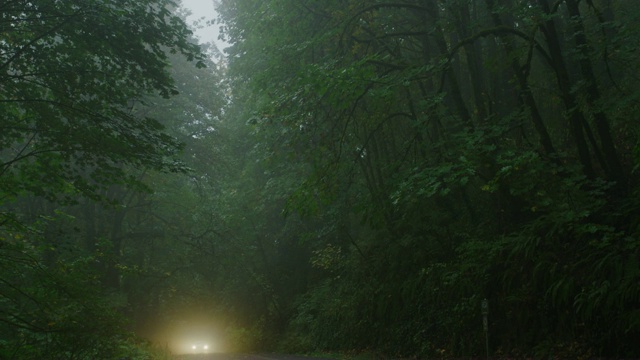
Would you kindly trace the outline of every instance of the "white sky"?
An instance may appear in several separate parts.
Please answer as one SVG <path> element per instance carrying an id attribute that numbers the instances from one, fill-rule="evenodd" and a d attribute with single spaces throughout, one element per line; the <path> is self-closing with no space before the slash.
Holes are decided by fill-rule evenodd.
<path id="1" fill-rule="evenodd" d="M 194 33 L 201 43 L 214 42 L 221 51 L 229 45 L 218 40 L 219 30 L 219 25 L 206 26 L 206 21 L 215 19 L 217 15 L 215 10 L 214 3 L 215 0 L 182 0 L 182 5 L 191 11 L 192 15 L 187 18 L 187 24 L 192 25 L 194 21 L 199 21 L 202 28 L 198 29 L 193 29 Z"/>

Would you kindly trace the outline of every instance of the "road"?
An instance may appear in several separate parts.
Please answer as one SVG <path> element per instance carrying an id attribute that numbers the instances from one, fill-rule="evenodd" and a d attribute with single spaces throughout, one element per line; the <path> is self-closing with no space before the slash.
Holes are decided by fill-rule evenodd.
<path id="1" fill-rule="evenodd" d="M 236 354 L 217 353 L 213 354 L 184 355 L 179 355 L 174 358 L 177 360 L 331 360 L 329 359 L 315 358 L 309 357 L 290 355 L 268 354 Z"/>

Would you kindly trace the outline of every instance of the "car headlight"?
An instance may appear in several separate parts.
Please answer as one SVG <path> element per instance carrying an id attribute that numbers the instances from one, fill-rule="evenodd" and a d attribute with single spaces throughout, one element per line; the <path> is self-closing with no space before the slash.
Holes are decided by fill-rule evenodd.
<path id="1" fill-rule="evenodd" d="M 194 351 L 200 350 L 207 351 L 209 348 L 208 344 L 203 344 L 205 345 L 192 345 L 191 348 Z"/>

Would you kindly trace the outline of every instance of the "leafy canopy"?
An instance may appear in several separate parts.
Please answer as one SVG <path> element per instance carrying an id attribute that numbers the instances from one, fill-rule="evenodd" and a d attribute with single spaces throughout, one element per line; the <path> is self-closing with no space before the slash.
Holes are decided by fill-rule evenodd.
<path id="1" fill-rule="evenodd" d="M 166 97 L 176 93 L 172 78 L 167 70 L 167 52 L 180 53 L 199 67 L 204 67 L 203 57 L 197 45 L 188 42 L 190 32 L 182 20 L 169 10 L 177 5 L 171 0 L 114 1 L 100 0 L 72 1 L 4 1 L 0 3 L 0 108 L 3 117 L 0 126 L 0 193 L 3 197 L 14 196 L 25 191 L 53 198 L 61 198 L 60 194 L 80 194 L 96 197 L 99 187 L 111 183 L 137 183 L 134 177 L 124 175 L 123 166 L 138 168 L 150 167 L 161 170 L 179 171 L 185 168 L 173 159 L 180 146 L 179 142 L 162 132 L 163 126 L 156 120 L 134 112 L 147 94 L 156 93 Z"/>

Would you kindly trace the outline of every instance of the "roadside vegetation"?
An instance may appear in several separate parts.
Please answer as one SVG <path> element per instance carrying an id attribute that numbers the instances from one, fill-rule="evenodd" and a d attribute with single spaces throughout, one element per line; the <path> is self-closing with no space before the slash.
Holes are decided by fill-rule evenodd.
<path id="1" fill-rule="evenodd" d="M 0 1 L 0 359 L 166 359 L 176 333 L 196 322 L 210 330 L 218 351 L 330 354 L 340 358 L 457 358 L 489 356 L 496 358 L 640 358 L 640 196 L 639 191 L 640 9 L 635 0 L 406 0 L 397 2 L 341 0 L 217 0 L 226 56 L 196 46 L 178 5 L 169 0 L 65 1 Z M 481 305 L 487 299 L 488 350 Z"/>

